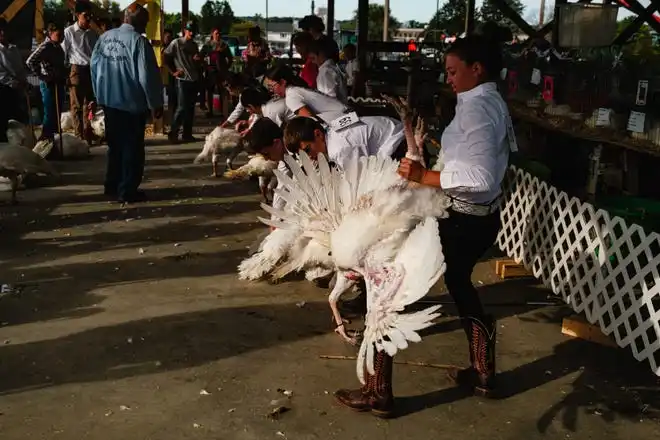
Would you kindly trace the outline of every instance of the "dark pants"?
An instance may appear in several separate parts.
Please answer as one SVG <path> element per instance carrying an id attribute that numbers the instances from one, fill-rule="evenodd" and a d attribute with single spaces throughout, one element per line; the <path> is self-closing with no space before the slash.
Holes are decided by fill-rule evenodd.
<path id="1" fill-rule="evenodd" d="M 461 318 L 475 318 L 483 320 L 484 312 L 478 293 L 471 281 L 471 276 L 476 263 L 495 242 L 500 228 L 500 215 L 499 211 L 487 216 L 478 216 L 459 213 L 450 210 L 449 218 L 439 219 L 439 231 L 446 263 L 446 271 L 444 277 L 447 288 L 455 303 Z"/>
<path id="2" fill-rule="evenodd" d="M 59 126 L 60 115 L 62 111 L 64 103 L 64 86 L 61 84 L 57 85 L 53 83 L 47 83 L 42 81 L 40 85 L 43 107 L 42 138 L 51 138 L 58 132 Z"/>
<path id="3" fill-rule="evenodd" d="M 20 91 L 0 84 L 0 112 L 0 142 L 7 142 L 7 136 L 6 134 L 9 120 L 12 119 L 22 122 L 26 122 L 24 111 L 23 112 L 25 99 Z"/>
<path id="4" fill-rule="evenodd" d="M 175 115 L 171 127 L 171 135 L 178 135 L 180 129 L 183 128 L 183 138 L 187 138 L 192 137 L 193 124 L 195 105 L 199 89 L 199 82 L 177 80 L 178 94 L 178 100 Z"/>
<path id="5" fill-rule="evenodd" d="M 105 183 L 105 192 L 111 194 L 117 194 L 120 198 L 127 199 L 135 196 L 142 181 L 145 162 L 145 150 L 144 135 L 147 115 L 131 113 L 113 108 L 105 107 L 104 110 L 106 130 L 106 138 L 108 146 L 107 155 L 107 165 Z"/>
<path id="6" fill-rule="evenodd" d="M 170 125 L 174 124 L 173 123 L 178 101 L 178 93 L 177 80 L 171 74 L 168 79 L 168 83 L 166 87 L 167 99 L 168 97 L 167 103 L 168 113 L 170 117 Z"/>

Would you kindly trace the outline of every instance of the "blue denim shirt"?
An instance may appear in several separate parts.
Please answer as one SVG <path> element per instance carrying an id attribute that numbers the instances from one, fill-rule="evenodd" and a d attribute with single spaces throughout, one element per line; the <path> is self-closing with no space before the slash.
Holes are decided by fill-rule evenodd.
<path id="1" fill-rule="evenodd" d="M 94 48 L 91 60 L 91 72 L 93 89 L 98 105 L 112 108 L 136 114 L 144 113 L 149 109 L 153 110 L 163 106 L 162 85 L 160 72 L 153 49 L 147 39 L 136 32 L 133 26 L 127 24 L 123 24 L 118 28 L 110 30 L 102 34 Z"/>

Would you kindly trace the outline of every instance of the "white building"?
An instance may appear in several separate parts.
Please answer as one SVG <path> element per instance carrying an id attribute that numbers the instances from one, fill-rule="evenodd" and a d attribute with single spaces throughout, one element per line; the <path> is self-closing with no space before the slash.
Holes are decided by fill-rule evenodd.
<path id="1" fill-rule="evenodd" d="M 259 27 L 266 33 L 266 37 L 272 51 L 288 52 L 290 43 L 294 30 L 294 22 L 284 23 L 275 23 L 269 22 L 267 26 L 265 22 L 258 22 Z"/>

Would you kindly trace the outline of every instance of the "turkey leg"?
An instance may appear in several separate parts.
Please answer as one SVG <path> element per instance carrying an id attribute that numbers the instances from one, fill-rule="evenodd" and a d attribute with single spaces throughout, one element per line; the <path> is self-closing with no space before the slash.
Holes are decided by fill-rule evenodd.
<path id="1" fill-rule="evenodd" d="M 337 306 L 337 302 L 340 296 L 353 286 L 356 282 L 356 280 L 347 278 L 342 272 L 337 274 L 336 283 L 329 296 L 329 303 L 333 316 L 335 322 L 337 326 L 335 332 L 341 336 L 346 341 L 353 345 L 357 344 L 356 338 L 352 338 L 347 335 L 344 324 L 349 322 L 342 318 Z"/>
<path id="2" fill-rule="evenodd" d="M 17 195 L 17 191 L 19 183 L 18 175 L 14 174 L 15 175 L 9 176 L 9 177 L 11 184 L 11 203 L 12 205 L 16 205 L 18 204 Z"/>

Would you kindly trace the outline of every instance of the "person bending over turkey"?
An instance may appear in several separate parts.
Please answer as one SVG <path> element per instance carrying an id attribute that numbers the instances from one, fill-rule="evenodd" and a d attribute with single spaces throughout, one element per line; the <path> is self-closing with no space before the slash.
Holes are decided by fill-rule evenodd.
<path id="1" fill-rule="evenodd" d="M 290 67 L 280 64 L 267 71 L 265 75 L 264 84 L 272 93 L 285 99 L 286 104 L 292 112 L 299 116 L 317 117 L 329 124 L 349 113 L 350 108 L 346 105 L 335 98 L 325 95 L 317 90 L 310 89 L 304 80 L 294 74 Z"/>
<path id="2" fill-rule="evenodd" d="M 398 172 L 403 177 L 413 182 L 442 189 L 452 200 L 449 216 L 439 220 L 439 232 L 446 264 L 445 283 L 455 303 L 469 343 L 469 356 L 471 365 L 468 369 L 450 371 L 450 377 L 457 383 L 482 396 L 488 396 L 494 390 L 496 327 L 494 318 L 485 312 L 476 290 L 471 282 L 471 274 L 478 260 L 495 242 L 500 226 L 499 201 L 501 193 L 501 184 L 506 172 L 510 148 L 515 152 L 515 139 L 507 134 L 512 132 L 507 106 L 498 92 L 495 80 L 502 67 L 501 53 L 494 40 L 476 36 L 458 39 L 447 51 L 445 60 L 448 82 L 457 94 L 456 115 L 444 132 L 441 139 L 442 149 L 435 170 L 427 170 L 419 162 L 406 158 L 402 159 Z M 339 402 L 352 409 L 370 411 L 375 408 L 392 408 L 393 402 L 391 375 L 393 358 L 389 358 L 377 369 L 370 385 L 359 390 L 340 390 L 335 395 Z"/>

